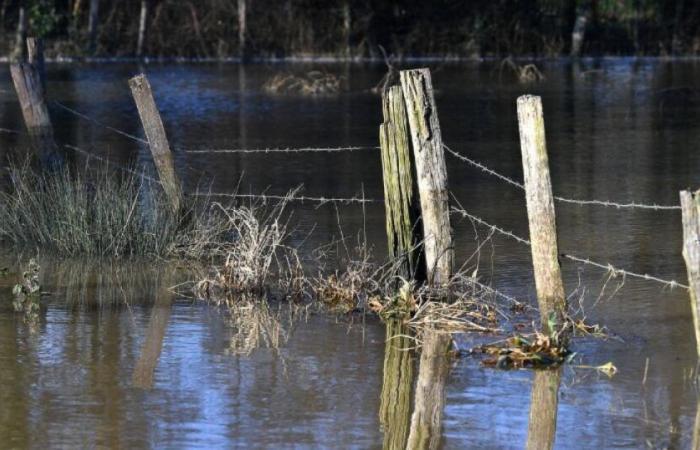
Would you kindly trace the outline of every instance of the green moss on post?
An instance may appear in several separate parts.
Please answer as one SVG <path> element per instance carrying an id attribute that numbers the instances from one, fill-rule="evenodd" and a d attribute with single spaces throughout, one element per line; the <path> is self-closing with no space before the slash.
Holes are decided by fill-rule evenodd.
<path id="1" fill-rule="evenodd" d="M 383 110 L 384 122 L 380 127 L 380 142 L 382 161 L 386 215 L 386 227 L 389 251 L 392 258 L 403 258 L 402 273 L 405 278 L 410 279 L 414 277 L 422 278 L 422 274 L 417 273 L 418 267 L 415 249 L 419 241 L 416 231 L 416 224 L 418 216 L 416 209 L 416 198 L 412 170 L 406 112 L 402 92 L 400 86 L 392 86 L 383 95 Z"/>

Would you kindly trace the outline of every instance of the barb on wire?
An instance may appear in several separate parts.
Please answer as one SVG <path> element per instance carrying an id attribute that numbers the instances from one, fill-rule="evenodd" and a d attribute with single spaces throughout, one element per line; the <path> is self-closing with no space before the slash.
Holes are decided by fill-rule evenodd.
<path id="1" fill-rule="evenodd" d="M 619 275 L 651 281 L 666 285 L 670 288 L 680 287 L 686 289 L 690 287 L 674 280 L 668 280 L 647 274 L 643 274 L 632 272 L 628 270 L 616 268 L 610 264 L 604 264 L 593 261 L 587 258 L 584 258 L 569 254 L 561 254 L 561 256 L 573 261 L 603 269 L 612 273 L 615 275 Z M 463 209 L 453 208 L 452 212 L 459 214 L 473 221 L 491 229 L 520 243 L 530 246 L 530 241 L 511 232 L 489 223 Z"/>
<path id="2" fill-rule="evenodd" d="M 149 145 L 148 141 L 139 137 L 124 131 L 105 124 L 95 119 L 77 111 L 59 102 L 54 100 L 53 103 L 60 108 L 80 118 L 102 127 L 142 144 Z"/>
<path id="3" fill-rule="evenodd" d="M 345 198 L 321 197 L 315 197 L 299 195 L 290 196 L 286 195 L 260 194 L 247 194 L 225 193 L 195 192 L 190 195 L 197 196 L 220 197 L 247 198 L 266 200 L 286 200 L 302 202 L 312 202 L 319 203 L 319 206 L 324 204 L 335 203 L 347 204 L 354 203 L 372 203 L 381 202 L 384 200 L 361 198 L 357 197 Z"/>
<path id="4" fill-rule="evenodd" d="M 312 147 L 292 148 L 265 148 L 243 149 L 178 149 L 186 153 L 195 154 L 216 154 L 237 153 L 241 154 L 268 153 L 319 153 L 323 152 L 327 153 L 340 152 L 348 152 L 366 150 L 376 150 L 380 147 L 372 146 L 350 146 L 346 147 L 320 147 L 316 148 Z"/>
<path id="5" fill-rule="evenodd" d="M 660 210 L 681 210 L 680 205 L 668 205 L 644 204 L 635 202 L 621 203 L 604 200 L 589 200 L 573 199 L 554 195 L 554 199 L 563 203 L 567 203 L 581 205 L 591 205 L 609 207 L 613 207 L 619 209 L 637 209 Z M 454 157 L 475 167 L 482 171 L 503 181 L 522 190 L 525 189 L 523 184 L 496 171 L 487 167 L 483 164 L 455 151 L 443 144 L 444 149 Z"/>

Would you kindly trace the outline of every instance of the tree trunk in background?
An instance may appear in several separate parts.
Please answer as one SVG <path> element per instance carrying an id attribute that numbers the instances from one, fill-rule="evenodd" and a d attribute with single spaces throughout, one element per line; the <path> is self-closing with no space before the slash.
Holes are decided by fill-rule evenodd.
<path id="1" fill-rule="evenodd" d="M 88 27 L 88 54 L 94 54 L 96 49 L 96 44 L 98 27 L 99 5 L 99 0 L 90 0 L 89 20 Z"/>
<path id="2" fill-rule="evenodd" d="M 677 0 L 675 6 L 675 16 L 674 21 L 671 48 L 671 53 L 674 55 L 679 55 L 682 50 L 682 35 L 681 37 L 682 29 L 682 22 L 684 10 L 684 0 Z"/>
<path id="3" fill-rule="evenodd" d="M 580 56 L 584 40 L 586 28 L 589 21 L 590 20 L 591 6 L 588 0 L 584 0 L 578 5 L 571 41 L 571 50 L 570 54 L 572 57 L 576 57 Z"/>
<path id="4" fill-rule="evenodd" d="M 20 61 L 24 59 L 25 53 L 25 44 L 27 32 L 27 19 L 26 12 L 24 7 L 20 7 L 14 48 L 10 56 L 11 59 L 15 61 Z"/>
<path id="5" fill-rule="evenodd" d="M 238 21 L 239 31 L 238 35 L 239 43 L 239 56 L 243 62 L 248 60 L 247 43 L 247 21 L 246 0 L 238 0 Z"/>
<path id="6" fill-rule="evenodd" d="M 140 58 L 143 54 L 143 50 L 145 39 L 146 30 L 148 13 L 148 0 L 141 0 L 141 6 L 139 26 L 137 46 L 136 55 Z"/>
<path id="7" fill-rule="evenodd" d="M 351 12 L 348 0 L 344 1 L 342 6 L 343 28 L 343 36 L 344 48 L 343 50 L 346 58 L 350 58 L 351 56 L 350 42 L 351 30 L 352 23 L 351 20 Z"/>

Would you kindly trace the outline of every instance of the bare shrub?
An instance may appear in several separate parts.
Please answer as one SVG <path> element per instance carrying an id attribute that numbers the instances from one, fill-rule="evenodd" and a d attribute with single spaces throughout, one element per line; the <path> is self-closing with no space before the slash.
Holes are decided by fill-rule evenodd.
<path id="1" fill-rule="evenodd" d="M 345 82 L 344 78 L 336 75 L 319 71 L 311 71 L 304 74 L 299 75 L 288 73 L 279 73 L 267 80 L 263 86 L 263 90 L 269 94 L 282 95 L 316 96 L 327 95 L 337 95 L 343 89 Z"/>

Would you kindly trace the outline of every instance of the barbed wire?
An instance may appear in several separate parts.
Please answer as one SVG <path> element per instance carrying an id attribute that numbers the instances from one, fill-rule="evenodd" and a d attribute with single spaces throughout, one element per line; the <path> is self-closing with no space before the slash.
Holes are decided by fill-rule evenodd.
<path id="1" fill-rule="evenodd" d="M 115 163 L 107 158 L 105 158 L 75 146 L 67 144 L 63 147 L 68 149 L 84 155 L 89 159 L 95 159 L 103 162 L 119 170 L 137 175 L 138 176 L 145 180 L 159 184 L 162 184 L 160 180 L 154 178 L 149 176 L 144 173 L 137 170 L 131 169 Z"/>
<path id="2" fill-rule="evenodd" d="M 241 154 L 262 153 L 307 153 L 324 152 L 328 153 L 339 152 L 349 152 L 367 150 L 376 150 L 380 148 L 376 146 L 350 146 L 346 147 L 325 147 L 277 148 L 265 148 L 243 149 L 177 149 L 190 154 L 218 154 L 237 153 Z"/>
<path id="3" fill-rule="evenodd" d="M 318 197 L 299 195 L 287 195 L 265 194 L 249 194 L 227 193 L 196 192 L 189 195 L 195 196 L 218 197 L 248 198 L 264 200 L 283 200 L 318 203 L 320 205 L 332 203 L 349 204 L 354 203 L 358 203 L 362 204 L 367 203 L 381 203 L 383 200 L 358 197 L 341 198 L 335 197 Z"/>
<path id="4" fill-rule="evenodd" d="M 680 205 L 668 205 L 644 204 L 635 202 L 625 203 L 621 203 L 605 200 L 591 200 L 573 199 L 554 195 L 554 199 L 560 202 L 581 205 L 589 205 L 609 207 L 613 207 L 619 209 L 637 209 L 660 210 L 681 210 Z M 453 150 L 443 143 L 444 149 L 454 157 L 475 167 L 484 172 L 524 191 L 525 188 L 523 184 L 496 171 L 487 167 L 483 164 Z"/>
<path id="5" fill-rule="evenodd" d="M 5 128 L 0 128 L 0 133 L 11 134 L 23 135 L 27 134 L 26 132 L 22 131 Z"/>
<path id="6" fill-rule="evenodd" d="M 139 137 L 124 131 L 111 126 L 105 124 L 95 119 L 73 109 L 59 102 L 54 100 L 52 103 L 64 110 L 80 118 L 102 127 L 116 133 L 121 135 L 141 144 L 149 145 L 148 141 Z"/>
<path id="7" fill-rule="evenodd" d="M 615 275 L 620 275 L 627 277 L 636 278 L 663 284 L 672 289 L 676 287 L 680 287 L 686 289 L 690 287 L 674 280 L 667 280 L 652 275 L 637 273 L 624 269 L 617 268 L 610 264 L 604 264 L 585 258 L 569 254 L 563 253 L 559 256 L 582 264 L 589 265 L 605 270 Z M 530 241 L 495 225 L 491 224 L 480 218 L 466 211 L 466 210 L 453 207 L 452 212 L 458 214 L 495 231 L 524 245 L 531 246 Z"/>

